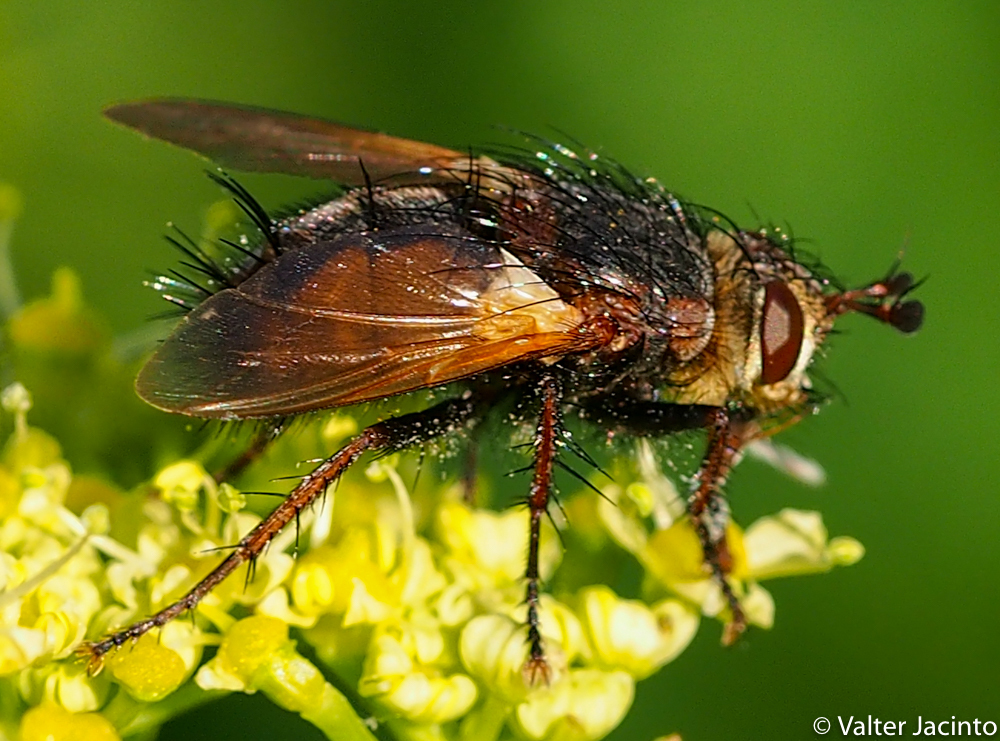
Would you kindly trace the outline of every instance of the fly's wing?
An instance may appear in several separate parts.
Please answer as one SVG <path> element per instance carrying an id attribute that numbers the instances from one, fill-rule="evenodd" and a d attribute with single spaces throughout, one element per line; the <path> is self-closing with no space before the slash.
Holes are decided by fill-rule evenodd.
<path id="1" fill-rule="evenodd" d="M 598 330 L 589 330 L 578 310 L 566 304 L 534 274 L 496 246 L 455 235 L 427 234 L 427 226 L 385 234 L 349 234 L 282 254 L 237 287 L 221 291 L 192 311 L 149 361 L 137 379 L 137 391 L 146 401 L 164 410 L 196 416 L 229 419 L 278 416 L 356 403 L 450 382 L 518 361 L 555 358 L 597 347 L 609 340 Z"/>
<path id="2" fill-rule="evenodd" d="M 153 99 L 108 107 L 104 113 L 108 118 L 145 134 L 195 151 L 225 167 L 246 171 L 276 172 L 337 181 L 347 185 L 360 185 L 365 183 L 361 162 L 372 181 L 411 172 L 415 180 L 432 181 L 455 177 L 445 174 L 456 169 L 468 171 L 471 158 L 466 154 L 434 145 L 403 139 L 294 114 L 251 107 L 187 99 Z"/>

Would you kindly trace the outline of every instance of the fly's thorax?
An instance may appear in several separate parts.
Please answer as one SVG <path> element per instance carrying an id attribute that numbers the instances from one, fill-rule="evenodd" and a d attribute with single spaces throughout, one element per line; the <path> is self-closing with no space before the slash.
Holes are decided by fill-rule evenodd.
<path id="1" fill-rule="evenodd" d="M 667 397 L 678 403 L 695 403 L 722 406 L 737 401 L 764 413 L 769 413 L 804 403 L 810 382 L 806 372 L 814 353 L 825 337 L 833 322 L 825 307 L 822 283 L 778 245 L 761 233 L 740 235 L 742 245 L 726 232 L 714 231 L 707 236 L 705 246 L 713 264 L 715 278 L 714 317 L 711 336 L 695 356 L 669 373 Z"/>

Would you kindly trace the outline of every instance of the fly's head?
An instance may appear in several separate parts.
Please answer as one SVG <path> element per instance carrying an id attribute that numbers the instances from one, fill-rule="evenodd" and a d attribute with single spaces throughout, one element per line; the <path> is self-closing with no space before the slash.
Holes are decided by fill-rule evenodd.
<path id="1" fill-rule="evenodd" d="M 715 274 L 714 320 L 711 339 L 700 359 L 698 373 L 686 376 L 683 388 L 673 396 L 675 401 L 716 405 L 740 404 L 767 416 L 786 410 L 802 410 L 807 406 L 811 384 L 806 372 L 817 350 L 822 346 L 838 317 L 849 312 L 865 313 L 909 335 L 922 324 L 923 306 L 919 301 L 904 299 L 917 286 L 909 273 L 892 271 L 884 278 L 856 290 L 836 290 L 831 282 L 794 258 L 786 245 L 764 232 L 744 232 L 734 235 L 717 230 L 709 234 L 705 243 Z"/>
<path id="2" fill-rule="evenodd" d="M 810 384 L 807 369 L 815 353 L 823 344 L 838 317 L 849 312 L 864 313 L 907 334 L 915 332 L 922 325 L 923 307 L 919 300 L 903 300 L 917 286 L 911 274 L 893 270 L 885 277 L 857 290 L 833 290 L 830 281 L 814 274 L 811 270 L 799 262 L 778 242 L 761 232 L 740 234 L 744 256 L 752 261 L 752 270 L 747 271 L 748 295 L 751 318 L 742 368 L 739 372 L 740 387 L 749 405 L 765 413 L 802 406 L 806 401 Z"/>

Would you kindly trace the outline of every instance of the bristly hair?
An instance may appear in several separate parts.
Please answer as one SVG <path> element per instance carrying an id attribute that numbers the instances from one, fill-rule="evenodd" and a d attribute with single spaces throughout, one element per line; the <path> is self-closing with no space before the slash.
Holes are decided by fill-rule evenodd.
<path id="1" fill-rule="evenodd" d="M 173 231 L 164 238 L 184 256 L 181 270 L 171 270 L 166 274 L 155 275 L 144 283 L 158 292 L 167 301 L 176 306 L 181 314 L 189 312 L 208 298 L 222 290 L 237 286 L 262 266 L 281 254 L 282 248 L 276 225 L 262 205 L 238 182 L 227 173 L 206 171 L 209 178 L 231 194 L 232 199 L 258 234 L 253 236 L 243 235 L 236 241 L 220 237 L 210 243 L 200 243 L 173 224 L 168 225 Z"/>
<path id="2" fill-rule="evenodd" d="M 746 247 L 737 223 L 720 211 L 691 202 L 669 191 L 654 177 L 641 177 L 616 160 L 589 149 L 573 138 L 561 132 L 556 132 L 574 145 L 575 149 L 545 138 L 516 130 L 512 131 L 527 140 L 529 147 L 495 144 L 483 149 L 483 153 L 504 164 L 533 173 L 558 190 L 570 184 L 583 187 L 596 193 L 605 201 L 605 206 L 610 214 L 621 208 L 628 209 L 627 200 L 646 205 L 651 219 L 654 213 L 660 212 L 697 237 L 703 239 L 711 232 L 725 232 L 734 240 L 746 257 L 749 269 L 753 270 L 753 259 Z"/>
<path id="3" fill-rule="evenodd" d="M 470 166 L 478 154 L 485 154 L 505 166 L 534 175 L 549 185 L 548 197 L 569 217 L 566 223 L 587 232 L 605 254 L 622 268 L 643 274 L 665 296 L 676 290 L 697 293 L 699 286 L 689 283 L 684 270 L 657 271 L 652 251 L 632 249 L 661 230 L 665 218 L 695 239 L 703 239 L 712 231 L 729 233 L 747 256 L 748 269 L 753 270 L 753 260 L 746 249 L 741 229 L 721 212 L 680 199 L 665 189 L 655 178 L 641 178 L 616 161 L 573 142 L 575 149 L 541 137 L 523 134 L 528 146 L 493 145 L 470 154 Z M 292 214 L 302 214 L 331 199 L 304 204 L 273 217 L 236 179 L 221 171 L 207 171 L 208 178 L 227 191 L 257 233 L 234 240 L 220 238 L 200 244 L 176 227 L 165 238 L 183 254 L 182 269 L 153 277 L 147 284 L 155 289 L 183 315 L 219 291 L 239 285 L 294 243 L 282 229 Z M 461 175 L 469 182 L 456 200 L 468 201 L 467 220 L 479 216 L 475 205 L 491 201 L 478 187 L 479 168 L 470 167 Z M 617 242 L 608 242 L 608 233 L 574 217 L 575 213 L 592 215 L 594 206 L 616 224 Z M 763 229 L 760 233 L 802 263 L 793 243 L 780 229 Z M 368 203 L 367 223 L 376 217 L 371 182 L 363 188 L 346 189 L 332 199 L 358 192 L 361 203 Z M 817 260 L 808 260 L 807 268 L 826 284 L 839 285 Z M 429 206 L 395 204 L 387 207 L 401 213 L 411 209 L 414 217 Z M 531 212 L 518 212 L 516 218 L 532 220 Z M 376 184 L 390 192 L 399 186 Z M 448 204 L 439 202 L 429 210 L 441 209 Z M 500 212 L 507 210 L 498 202 L 492 206 Z M 615 217 L 626 212 L 631 216 L 623 221 Z M 561 249 L 571 249 L 572 238 Z"/>
<path id="4" fill-rule="evenodd" d="M 817 254 L 802 248 L 803 244 L 811 241 L 807 239 L 795 236 L 790 227 L 783 227 L 773 222 L 769 222 L 756 230 L 759 234 L 788 254 L 793 261 L 806 269 L 812 276 L 816 280 L 822 284 L 840 291 L 846 290 L 846 286 L 835 275 Z"/>
<path id="5" fill-rule="evenodd" d="M 649 204 L 668 204 L 673 197 L 655 178 L 643 178 L 633 173 L 616 160 L 599 154 L 560 132 L 577 149 L 572 149 L 558 142 L 517 130 L 510 130 L 526 140 L 529 146 L 494 144 L 481 148 L 479 152 L 509 166 L 535 174 L 552 183 L 576 183 L 594 187 Z"/>
<path id="6" fill-rule="evenodd" d="M 724 231 L 740 246 L 752 268 L 753 259 L 745 247 L 742 233 L 749 231 L 764 237 L 788 253 L 791 259 L 804 267 L 819 281 L 838 290 L 844 290 L 843 284 L 816 255 L 800 247 L 803 241 L 774 223 L 769 223 L 747 230 L 721 211 L 682 198 L 668 191 L 656 178 L 639 176 L 614 159 L 597 153 L 562 132 L 556 132 L 574 145 L 572 149 L 558 142 L 520 131 L 510 130 L 528 141 L 528 146 L 493 144 L 479 151 L 504 164 L 533 173 L 555 185 L 570 183 L 585 185 L 597 189 L 608 197 L 618 196 L 639 201 L 667 212 L 698 236 L 703 238 L 711 231 Z"/>

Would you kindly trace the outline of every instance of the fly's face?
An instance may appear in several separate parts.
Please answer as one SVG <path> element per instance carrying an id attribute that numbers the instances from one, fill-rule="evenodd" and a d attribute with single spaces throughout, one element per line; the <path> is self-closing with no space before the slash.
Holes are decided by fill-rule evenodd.
<path id="1" fill-rule="evenodd" d="M 894 273 L 859 290 L 837 292 L 829 279 L 816 274 L 792 256 L 786 245 L 764 232 L 731 233 L 712 230 L 704 241 L 715 279 L 713 301 L 687 302 L 698 309 L 686 312 L 695 319 L 682 325 L 681 340 L 672 339 L 666 364 L 684 360 L 667 374 L 667 396 L 675 403 L 745 406 L 764 416 L 786 411 L 801 413 L 807 406 L 811 385 L 807 370 L 840 315 L 852 311 L 865 313 L 908 334 L 921 325 L 924 307 L 918 302 L 902 300 L 916 286 L 910 273 Z M 689 356 L 674 351 L 679 348 L 696 348 Z"/>
<path id="2" fill-rule="evenodd" d="M 752 314 L 744 364 L 741 375 L 741 386 L 750 397 L 754 406 L 765 411 L 786 407 L 802 406 L 811 385 L 806 371 L 815 354 L 832 327 L 833 319 L 826 310 L 822 281 L 813 276 L 804 266 L 796 262 L 779 246 L 762 235 L 747 235 L 744 239 L 750 254 L 755 258 L 753 268 L 753 287 L 750 299 Z"/>
<path id="3" fill-rule="evenodd" d="M 737 234 L 713 232 L 706 241 L 715 266 L 717 304 L 713 351 L 717 374 L 727 379 L 711 388 L 711 396 L 701 396 L 702 403 L 742 403 L 766 415 L 784 410 L 801 411 L 806 404 L 811 383 L 806 371 L 840 315 L 853 310 L 867 314 L 910 334 L 922 323 L 922 304 L 902 298 L 916 287 L 910 273 L 894 273 L 859 290 L 838 292 L 831 289 L 830 281 L 815 274 L 791 255 L 784 246 L 764 232 Z"/>

